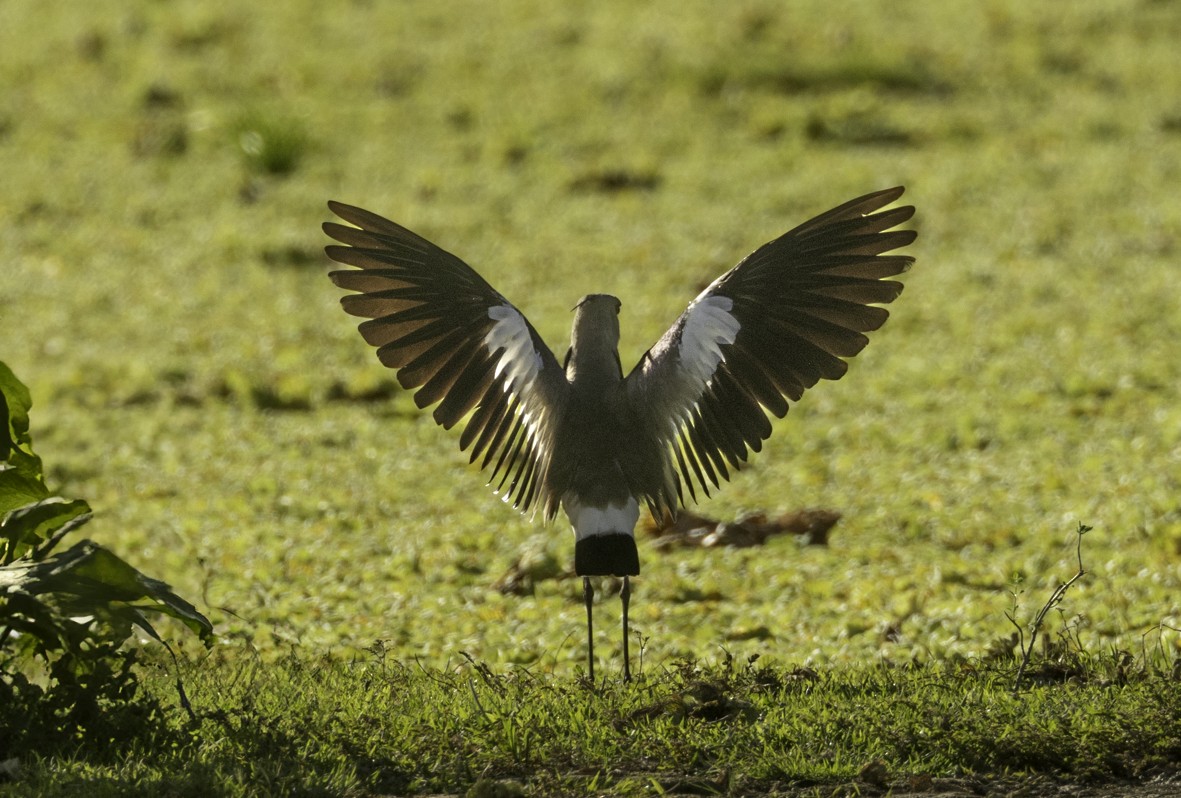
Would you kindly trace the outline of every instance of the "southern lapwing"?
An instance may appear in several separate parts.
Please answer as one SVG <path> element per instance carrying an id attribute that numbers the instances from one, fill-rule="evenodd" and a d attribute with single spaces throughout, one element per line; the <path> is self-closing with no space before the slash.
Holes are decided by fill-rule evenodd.
<path id="1" fill-rule="evenodd" d="M 725 481 L 773 431 L 767 412 L 779 417 L 821 378 L 837 380 L 868 341 L 864 333 L 881 327 L 889 314 L 880 305 L 894 301 L 904 286 L 884 278 L 905 272 L 914 258 L 883 254 L 912 243 L 915 231 L 891 229 L 912 218 L 912 206 L 883 209 L 904 194 L 899 186 L 860 197 L 820 215 L 759 248 L 703 290 L 625 378 L 618 355 L 620 299 L 606 294 L 587 295 L 576 304 L 570 346 L 561 364 L 520 311 L 463 261 L 396 223 L 365 210 L 331 201 L 330 209 L 355 227 L 325 222 L 323 231 L 341 244 L 325 248 L 330 259 L 360 268 L 329 273 L 336 286 L 356 292 L 341 299 L 345 312 L 368 319 L 358 326 L 362 335 L 422 408 L 435 404 L 433 419 L 448 430 L 467 417 L 458 445 L 484 468 L 491 467 L 491 486 L 521 512 L 538 507 L 547 522 L 562 508 L 575 534 L 575 573 L 582 577 L 588 629 L 588 677 L 594 680 L 591 576 L 621 576 L 624 678 L 629 678 L 628 633 L 629 578 L 640 573 L 634 530 L 643 501 L 658 518 L 673 514 L 685 501 Z"/>

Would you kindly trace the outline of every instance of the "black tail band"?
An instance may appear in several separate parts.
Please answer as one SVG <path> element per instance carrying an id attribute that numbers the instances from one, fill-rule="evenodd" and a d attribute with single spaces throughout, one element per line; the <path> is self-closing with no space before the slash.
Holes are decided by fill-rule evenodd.
<path id="1" fill-rule="evenodd" d="M 637 546 L 633 535 L 621 533 L 591 535 L 576 541 L 575 552 L 575 571 L 578 576 L 635 576 L 639 574 L 639 563 Z"/>

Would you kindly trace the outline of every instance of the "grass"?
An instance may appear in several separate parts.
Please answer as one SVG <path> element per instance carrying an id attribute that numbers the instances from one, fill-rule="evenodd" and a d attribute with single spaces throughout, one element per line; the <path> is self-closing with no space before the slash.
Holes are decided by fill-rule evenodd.
<path id="1" fill-rule="evenodd" d="M 33 432 L 52 484 L 96 508 L 92 536 L 200 604 L 218 626 L 219 652 L 187 675 L 195 685 L 277 662 L 268 689 L 295 695 L 297 666 L 339 676 L 347 705 L 361 702 L 349 683 L 377 640 L 391 659 L 448 680 L 462 650 L 500 675 L 566 691 L 582 667 L 582 609 L 565 528 L 542 529 L 499 504 L 464 467 L 454 436 L 436 428 L 380 368 L 336 303 L 318 228 L 330 198 L 374 208 L 463 256 L 524 311 L 556 350 L 568 339 L 569 309 L 581 294 L 607 290 L 623 298 L 624 365 L 635 362 L 703 284 L 759 244 L 818 212 L 866 191 L 902 183 L 917 208 L 916 264 L 889 321 L 841 382 L 818 386 L 790 413 L 749 469 L 700 510 L 719 518 L 820 506 L 843 514 L 824 547 L 777 537 L 760 549 L 658 549 L 645 539 L 632 613 L 650 676 L 728 653 L 783 673 L 806 665 L 836 684 L 915 664 L 950 690 L 957 669 L 1015 649 L 1007 611 L 1026 622 L 1075 568 L 1074 529 L 1087 524 L 1087 572 L 1050 620 L 1099 661 L 1159 639 L 1162 670 L 1178 657 L 1181 464 L 1181 295 L 1175 290 L 1181 163 L 1177 7 L 1148 0 L 1075 3 L 1069 16 L 1032 4 L 993 0 L 965 9 L 945 4 L 815 3 L 602 3 L 557 14 L 534 3 L 291 4 L 260 10 L 224 2 L 92 3 L 80 14 L 18 1 L 0 6 L 0 220 L 0 347 L 34 395 Z M 126 761 L 144 784 L 170 781 L 151 763 L 217 744 L 203 731 L 170 747 L 140 740 Z M 492 587 L 522 555 L 560 564 L 525 597 L 503 595 Z M 72 761 L 44 761 L 31 776 L 39 786 L 87 784 L 91 746 Z M 608 595 L 599 611 L 601 665 L 617 669 L 616 602 Z M 843 778 L 876 756 L 869 744 L 831 771 L 809 754 L 807 779 Z M 291 757 L 257 776 L 256 786 L 302 783 Z M 315 776 L 325 792 L 373 789 L 363 776 Z M 211 784 L 249 759 L 230 744 L 224 761 L 204 768 Z M 778 777 L 746 764 L 734 770 L 767 789 Z M 1150 713 L 1139 732 L 1166 734 Z"/>
<path id="2" fill-rule="evenodd" d="M 977 792 L 1068 781 L 1101 787 L 1174 776 L 1181 728 L 1179 681 L 1136 663 L 1105 658 L 1066 657 L 1078 670 L 1045 670 L 1032 688 L 1015 694 L 1008 688 L 1011 668 L 977 664 L 900 667 L 878 665 L 837 672 L 764 667 L 760 663 L 668 664 L 647 671 L 631 684 L 613 683 L 595 691 L 570 680 L 520 670 L 502 675 L 462 658 L 441 671 L 399 661 L 377 649 L 351 662 L 297 652 L 267 665 L 257 659 L 189 660 L 184 676 L 201 721 L 189 724 L 178 711 L 156 713 L 130 737 L 118 737 L 98 755 L 48 764 L 33 757 L 29 775 L 10 794 L 167 795 L 373 795 L 410 794 L 524 795 L 777 794 L 795 796 L 943 790 Z M 159 697 L 168 702 L 167 672 L 153 678 Z"/>

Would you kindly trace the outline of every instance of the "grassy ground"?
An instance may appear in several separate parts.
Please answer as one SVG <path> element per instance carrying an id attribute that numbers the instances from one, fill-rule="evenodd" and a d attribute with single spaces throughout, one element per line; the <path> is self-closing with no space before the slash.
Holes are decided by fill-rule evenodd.
<path id="1" fill-rule="evenodd" d="M 459 660 L 447 671 L 392 661 L 377 650 L 349 664 L 302 654 L 268 664 L 242 658 L 188 664 L 184 673 L 194 705 L 207 708 L 198 723 L 187 723 L 179 711 L 115 712 L 102 728 L 112 739 L 97 751 L 45 760 L 28 757 L 28 776 L 14 785 L 11 795 L 341 795 L 464 794 L 477 798 L 531 795 L 751 795 L 814 796 L 934 793 L 946 796 L 1059 794 L 1175 796 L 1181 749 L 1181 681 L 1128 661 L 1068 656 L 1054 668 L 1039 669 L 1029 689 L 1014 694 L 1008 670 L 989 666 L 866 667 L 829 673 L 731 662 L 706 667 L 680 663 L 650 670 L 630 684 L 612 683 L 592 692 L 584 684 L 518 669 L 498 676 L 484 666 Z M 167 704 L 168 671 L 151 677 Z"/>
<path id="2" fill-rule="evenodd" d="M 760 243 L 850 196 L 901 183 L 917 208 L 916 265 L 888 323 L 840 382 L 818 386 L 788 415 L 754 464 L 701 510 L 720 518 L 822 505 L 843 514 L 826 547 L 777 538 L 760 549 L 660 550 L 645 542 L 633 613 L 649 669 L 724 657 L 855 674 L 881 663 L 968 663 L 1013 647 L 1007 610 L 1026 623 L 1051 589 L 1074 573 L 1076 524 L 1093 525 L 1083 553 L 1089 572 L 1050 621 L 1088 651 L 1178 654 L 1181 529 L 1181 294 L 1177 290 L 1181 163 L 1181 8 L 1163 1 L 1075 2 L 1068 15 L 1037 3 L 843 3 L 600 3 L 555 10 L 541 3 L 289 3 L 264 9 L 225 2 L 92 3 L 82 12 L 19 0 L 0 5 L 1 355 L 33 389 L 36 444 L 62 493 L 88 498 L 99 513 L 87 532 L 207 609 L 222 638 L 214 673 L 233 673 L 243 655 L 353 658 L 378 641 L 391 658 L 446 672 L 463 650 L 491 668 L 569 679 L 582 664 L 582 609 L 565 528 L 542 529 L 499 504 L 464 467 L 454 443 L 395 388 L 337 306 L 318 229 L 331 197 L 395 217 L 469 261 L 524 310 L 556 350 L 565 344 L 573 301 L 592 290 L 624 299 L 623 361 L 633 363 L 704 283 Z M 550 564 L 530 596 L 504 596 L 493 585 L 522 556 Z M 598 628 L 603 668 L 618 668 L 617 602 L 605 599 Z"/>

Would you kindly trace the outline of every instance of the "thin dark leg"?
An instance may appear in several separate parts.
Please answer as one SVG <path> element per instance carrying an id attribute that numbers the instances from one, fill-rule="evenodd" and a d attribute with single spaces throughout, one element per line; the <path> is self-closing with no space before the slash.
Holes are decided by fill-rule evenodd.
<path id="1" fill-rule="evenodd" d="M 622 606 L 623 642 L 624 676 L 624 681 L 630 681 L 629 644 L 628 611 L 631 592 L 629 578 L 628 576 L 623 576 L 623 585 L 620 593 Z"/>
<path id="2" fill-rule="evenodd" d="M 593 641 L 593 629 L 592 608 L 594 592 L 590 579 L 586 577 L 583 577 L 584 597 L 587 615 L 588 643 L 588 676 L 592 686 L 594 683 L 594 664 Z"/>

